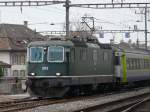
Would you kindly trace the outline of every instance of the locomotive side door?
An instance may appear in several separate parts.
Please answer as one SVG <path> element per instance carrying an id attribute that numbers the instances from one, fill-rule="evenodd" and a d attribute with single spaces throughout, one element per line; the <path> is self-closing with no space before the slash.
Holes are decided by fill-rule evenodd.
<path id="1" fill-rule="evenodd" d="M 127 70 L 126 57 L 126 53 L 124 51 L 121 56 L 121 60 L 122 70 L 122 83 L 127 83 Z"/>
<path id="2" fill-rule="evenodd" d="M 65 51 L 66 59 L 66 75 L 68 76 L 69 75 L 70 65 L 70 49 L 68 48 L 66 48 L 66 53 Z"/>
<path id="3" fill-rule="evenodd" d="M 121 62 L 120 55 L 116 50 L 115 55 L 115 57 L 114 62 L 115 60 L 114 64 L 115 68 L 115 73 L 114 71 L 116 78 L 116 80 L 120 80 L 121 78 Z"/>

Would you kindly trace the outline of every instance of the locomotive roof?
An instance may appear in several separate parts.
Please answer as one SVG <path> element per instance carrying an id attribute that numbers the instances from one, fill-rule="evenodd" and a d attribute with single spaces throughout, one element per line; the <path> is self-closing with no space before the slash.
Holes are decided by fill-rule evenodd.
<path id="1" fill-rule="evenodd" d="M 29 47 L 36 46 L 48 46 L 52 45 L 57 46 L 55 45 L 60 46 L 70 46 L 70 47 L 75 45 L 70 41 L 64 41 L 56 40 L 58 41 L 54 40 L 56 41 L 51 40 L 53 41 L 40 41 L 32 42 L 28 45 Z"/>
<path id="2" fill-rule="evenodd" d="M 41 41 L 31 42 L 28 46 L 28 47 L 37 46 L 50 46 L 50 45 L 54 46 L 52 45 L 57 46 L 65 46 L 72 47 L 76 46 L 83 47 L 87 47 L 100 48 L 100 46 L 98 44 L 94 43 L 90 43 L 83 41 L 73 41 L 67 40 L 69 41 L 56 40 L 53 40 L 49 41 Z"/>
<path id="3" fill-rule="evenodd" d="M 53 40 L 49 41 L 39 41 L 31 42 L 28 46 L 28 47 L 37 46 L 48 46 L 52 45 L 57 46 L 75 47 L 73 46 L 86 47 L 100 48 L 103 49 L 119 49 L 117 50 L 121 52 L 124 51 L 127 53 L 131 53 L 144 54 L 149 54 L 150 56 L 150 50 L 140 49 L 141 48 L 132 47 L 128 45 L 129 46 L 125 45 L 114 45 L 108 44 L 94 43 L 90 42 L 92 43 L 89 42 L 76 40 Z"/>

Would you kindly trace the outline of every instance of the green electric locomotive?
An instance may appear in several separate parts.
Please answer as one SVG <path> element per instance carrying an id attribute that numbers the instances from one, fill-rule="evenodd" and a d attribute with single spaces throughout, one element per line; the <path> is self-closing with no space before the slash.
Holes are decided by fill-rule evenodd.
<path id="1" fill-rule="evenodd" d="M 27 85 L 29 92 L 32 96 L 43 97 L 62 97 L 68 94 L 74 94 L 85 93 L 91 91 L 91 92 L 103 86 L 113 86 L 118 84 L 131 82 L 150 79 L 150 52 L 145 50 L 133 50 L 125 48 L 121 48 L 117 46 L 114 46 L 106 44 L 101 44 L 97 42 L 85 41 L 83 40 L 73 39 L 71 40 L 61 40 L 39 41 L 30 43 L 27 50 L 28 76 Z M 143 65 L 141 64 L 143 61 Z"/>

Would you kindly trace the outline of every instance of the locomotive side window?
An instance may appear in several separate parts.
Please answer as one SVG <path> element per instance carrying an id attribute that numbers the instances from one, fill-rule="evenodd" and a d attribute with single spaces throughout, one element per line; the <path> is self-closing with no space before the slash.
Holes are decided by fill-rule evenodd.
<path id="1" fill-rule="evenodd" d="M 71 49 L 71 62 L 74 63 L 75 61 L 75 49 Z"/>
<path id="2" fill-rule="evenodd" d="M 41 47 L 31 47 L 30 50 L 30 62 L 43 62 L 43 48 Z"/>
<path id="3" fill-rule="evenodd" d="M 64 62 L 64 47 L 58 46 L 52 46 L 48 48 L 48 58 L 47 56 L 48 62 Z"/>
<path id="4" fill-rule="evenodd" d="M 108 54 L 109 53 L 105 52 L 103 54 L 103 60 L 106 61 L 108 60 Z"/>
<path id="5" fill-rule="evenodd" d="M 82 48 L 81 50 L 80 48 L 80 53 L 81 57 L 80 57 L 83 61 L 87 61 L 86 60 L 87 53 L 86 48 Z"/>
<path id="6" fill-rule="evenodd" d="M 134 61 L 132 57 L 131 60 L 131 69 L 134 69 Z"/>
<path id="7" fill-rule="evenodd" d="M 93 58 L 94 66 L 97 62 L 97 57 L 98 59 L 97 54 L 97 50 L 93 50 Z"/>

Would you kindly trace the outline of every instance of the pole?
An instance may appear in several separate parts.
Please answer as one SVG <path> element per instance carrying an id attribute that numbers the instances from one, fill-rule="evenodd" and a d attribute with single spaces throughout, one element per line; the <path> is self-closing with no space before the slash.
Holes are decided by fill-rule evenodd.
<path id="1" fill-rule="evenodd" d="M 145 7 L 145 14 L 144 12 L 145 18 L 145 49 L 147 49 L 147 7 Z"/>
<path id="2" fill-rule="evenodd" d="M 66 37 L 69 38 L 69 30 L 70 32 L 69 27 L 69 0 L 66 0 Z"/>

